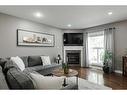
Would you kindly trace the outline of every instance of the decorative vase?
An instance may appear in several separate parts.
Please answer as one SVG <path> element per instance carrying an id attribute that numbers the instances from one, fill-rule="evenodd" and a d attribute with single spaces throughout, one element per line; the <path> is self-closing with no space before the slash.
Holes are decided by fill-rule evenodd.
<path id="1" fill-rule="evenodd" d="M 64 68 L 64 74 L 68 74 L 69 69 L 68 68 Z"/>
<path id="2" fill-rule="evenodd" d="M 108 74 L 113 72 L 112 67 L 110 66 L 103 66 L 103 69 L 104 73 L 108 73 Z"/>
<path id="3" fill-rule="evenodd" d="M 107 66 L 103 66 L 103 69 L 104 73 L 109 73 L 109 67 Z"/>
<path id="4" fill-rule="evenodd" d="M 68 69 L 68 64 L 63 64 L 64 74 L 68 74 L 69 68 Z"/>

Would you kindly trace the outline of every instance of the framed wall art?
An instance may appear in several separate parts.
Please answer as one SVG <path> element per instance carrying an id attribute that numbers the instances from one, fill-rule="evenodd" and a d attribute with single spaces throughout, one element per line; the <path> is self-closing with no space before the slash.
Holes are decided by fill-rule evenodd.
<path id="1" fill-rule="evenodd" d="M 44 46 L 53 47 L 55 42 L 55 38 L 54 35 L 50 34 L 43 33 L 31 31 L 19 29 L 17 29 L 17 45 L 20 46 L 38 46 L 43 47 Z"/>

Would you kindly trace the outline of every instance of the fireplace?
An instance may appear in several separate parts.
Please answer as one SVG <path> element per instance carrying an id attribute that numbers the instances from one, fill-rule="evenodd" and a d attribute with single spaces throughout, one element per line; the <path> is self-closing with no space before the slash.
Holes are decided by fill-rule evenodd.
<path id="1" fill-rule="evenodd" d="M 83 51 L 84 53 L 83 49 L 84 50 L 82 46 L 64 46 L 64 62 L 69 64 L 71 66 L 78 66 L 85 67 L 85 63 L 84 65 L 85 61 L 84 63 L 85 60 L 83 56 Z M 68 61 L 69 61 L 69 62 L 68 63 Z"/>
<path id="2" fill-rule="evenodd" d="M 72 64 L 76 65 L 80 65 L 81 64 L 80 60 L 81 60 L 80 54 L 81 56 L 81 51 L 79 50 L 66 50 L 66 61 L 67 63 L 72 65 Z"/>

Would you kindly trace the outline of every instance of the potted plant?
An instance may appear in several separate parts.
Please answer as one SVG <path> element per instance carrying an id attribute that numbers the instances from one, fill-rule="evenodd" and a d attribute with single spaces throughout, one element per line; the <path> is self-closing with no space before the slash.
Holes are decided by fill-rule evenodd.
<path id="1" fill-rule="evenodd" d="M 112 71 L 112 52 L 108 50 L 105 50 L 103 57 L 104 62 L 103 63 L 103 71 L 106 73 L 111 73 Z"/>

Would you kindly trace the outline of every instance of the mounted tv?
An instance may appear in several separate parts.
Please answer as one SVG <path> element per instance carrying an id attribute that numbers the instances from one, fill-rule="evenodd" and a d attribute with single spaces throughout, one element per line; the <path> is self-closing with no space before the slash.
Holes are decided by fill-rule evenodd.
<path id="1" fill-rule="evenodd" d="M 63 38 L 64 47 L 65 46 L 83 46 L 83 33 L 64 33 Z"/>

